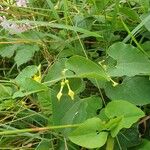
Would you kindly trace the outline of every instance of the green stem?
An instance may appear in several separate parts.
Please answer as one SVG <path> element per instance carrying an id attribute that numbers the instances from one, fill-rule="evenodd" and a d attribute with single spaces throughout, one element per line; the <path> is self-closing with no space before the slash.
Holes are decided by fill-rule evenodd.
<path id="1" fill-rule="evenodd" d="M 37 132 L 51 130 L 65 128 L 74 128 L 79 126 L 81 124 L 74 124 L 72 125 L 67 125 L 53 126 L 42 127 L 40 128 L 41 127 L 37 128 L 39 127 L 35 128 L 30 128 L 24 129 L 10 130 L 1 131 L 0 133 L 0 137 L 2 135 L 10 135 L 23 133 L 30 132 Z"/>
<path id="2" fill-rule="evenodd" d="M 108 138 L 106 148 L 106 150 L 113 150 L 114 148 L 114 138 L 110 135 Z"/>

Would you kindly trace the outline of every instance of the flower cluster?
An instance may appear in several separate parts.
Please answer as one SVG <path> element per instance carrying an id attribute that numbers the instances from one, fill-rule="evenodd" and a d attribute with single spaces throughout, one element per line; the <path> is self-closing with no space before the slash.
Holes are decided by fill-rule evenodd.
<path id="1" fill-rule="evenodd" d="M 63 94 L 62 92 L 65 85 L 66 83 L 68 90 L 68 95 L 72 98 L 70 99 L 74 100 L 74 93 L 71 89 L 69 84 L 69 80 L 65 80 L 67 79 L 61 81 L 61 85 L 60 90 L 57 95 L 57 100 L 58 98 L 59 102 Z"/>

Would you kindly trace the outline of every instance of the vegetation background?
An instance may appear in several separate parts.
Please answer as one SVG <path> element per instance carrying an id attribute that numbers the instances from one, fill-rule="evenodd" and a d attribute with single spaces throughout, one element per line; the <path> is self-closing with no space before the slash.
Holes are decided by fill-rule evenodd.
<path id="1" fill-rule="evenodd" d="M 0 3 L 0 149 L 21 150 L 81 150 L 91 149 L 100 150 L 149 150 L 150 144 L 149 140 L 150 138 L 150 82 L 149 78 L 150 72 L 150 0 L 44 0 L 1 0 Z"/>

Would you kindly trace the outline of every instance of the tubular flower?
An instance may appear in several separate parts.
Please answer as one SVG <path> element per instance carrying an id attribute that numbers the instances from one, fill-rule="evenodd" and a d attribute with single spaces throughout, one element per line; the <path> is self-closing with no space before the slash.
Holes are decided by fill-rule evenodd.
<path id="1" fill-rule="evenodd" d="M 70 99 L 74 100 L 74 95 L 75 95 L 73 91 L 71 89 L 69 84 L 69 80 L 65 80 L 66 85 L 67 83 L 68 91 L 68 95 L 72 98 Z"/>
<path id="2" fill-rule="evenodd" d="M 61 85 L 60 90 L 57 95 L 57 99 L 60 101 L 61 98 L 63 94 L 62 95 L 62 90 L 63 90 L 65 83 L 63 79 L 61 82 Z"/>

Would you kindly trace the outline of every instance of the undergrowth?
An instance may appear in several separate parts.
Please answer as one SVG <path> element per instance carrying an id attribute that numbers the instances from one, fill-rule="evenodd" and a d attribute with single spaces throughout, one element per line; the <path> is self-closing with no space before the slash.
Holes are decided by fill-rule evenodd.
<path id="1" fill-rule="evenodd" d="M 149 127 L 150 123 L 149 119 L 150 111 L 150 82 L 149 78 L 150 72 L 150 4 L 149 0 L 43 0 L 1 0 L 0 3 L 0 149 L 21 150 L 84 150 L 88 149 L 103 150 L 148 150 L 150 146 L 150 131 Z"/>

